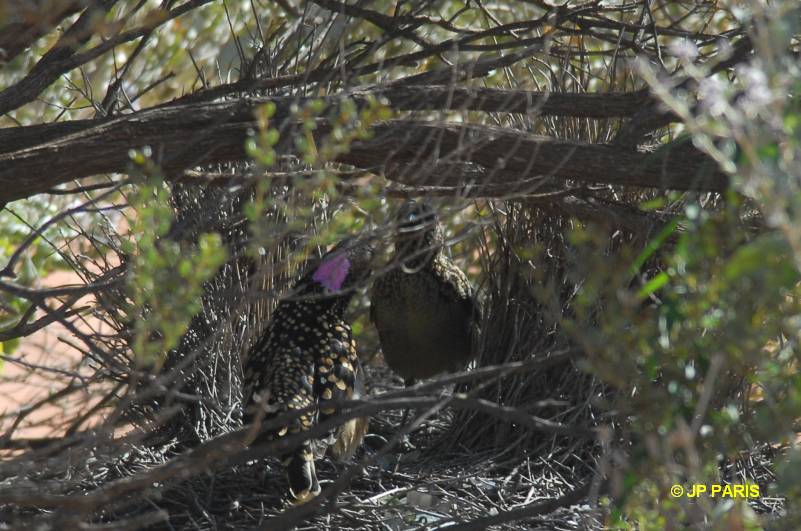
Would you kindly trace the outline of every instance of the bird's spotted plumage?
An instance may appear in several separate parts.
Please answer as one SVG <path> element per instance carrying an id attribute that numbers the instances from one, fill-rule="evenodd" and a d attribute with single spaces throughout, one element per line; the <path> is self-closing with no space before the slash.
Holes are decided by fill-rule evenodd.
<path id="1" fill-rule="evenodd" d="M 403 205 L 397 214 L 397 229 L 395 237 L 395 254 L 391 269 L 375 281 L 370 294 L 371 304 L 371 317 L 377 328 L 384 357 L 390 367 L 402 376 L 407 383 L 441 373 L 462 370 L 475 353 L 476 329 L 480 312 L 471 286 L 466 276 L 442 251 L 443 239 L 436 213 L 428 204 L 410 201 Z"/>
<path id="2" fill-rule="evenodd" d="M 306 430 L 335 412 L 326 402 L 352 398 L 360 386 L 361 370 L 350 325 L 343 318 L 355 286 L 368 276 L 372 250 L 364 243 L 349 241 L 339 245 L 297 282 L 290 295 L 281 300 L 263 334 L 248 354 L 244 369 L 244 394 L 245 422 L 250 423 L 260 418 L 268 419 L 286 411 L 299 410 L 317 405 L 320 413 L 304 413 L 295 421 L 276 430 L 260 434 L 257 441 Z M 303 501 L 319 493 L 320 488 L 316 478 L 312 441 L 307 441 L 284 458 L 292 497 L 297 501 Z M 335 457 L 347 457 L 360 443 L 366 429 L 366 419 L 354 419 L 337 429 L 325 442 L 347 446 L 341 451 L 334 450 Z"/>

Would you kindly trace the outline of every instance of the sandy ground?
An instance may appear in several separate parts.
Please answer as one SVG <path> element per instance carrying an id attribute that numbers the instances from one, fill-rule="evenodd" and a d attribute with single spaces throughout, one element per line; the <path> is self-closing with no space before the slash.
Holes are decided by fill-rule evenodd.
<path id="1" fill-rule="evenodd" d="M 14 426 L 13 438 L 29 438 L 52 437 L 62 435 L 70 426 L 64 422 L 75 417 L 75 412 L 92 408 L 99 398 L 83 388 L 27 414 L 26 410 L 70 385 L 82 387 L 83 382 L 79 376 L 87 376 L 91 372 L 88 367 L 82 366 L 82 354 L 68 343 L 79 344 L 62 324 L 54 323 L 23 339 L 20 345 L 6 360 L 0 369 L 0 437 L 7 434 L 9 429 Z M 73 272 L 55 272 L 42 281 L 42 287 L 62 286 L 81 283 L 81 279 Z M 100 323 L 87 317 L 88 324 L 82 322 L 78 328 L 101 327 Z M 98 422 L 99 418 L 95 417 L 82 424 L 81 429 Z M 91 303 L 91 300 L 81 300 L 79 305 Z M 21 413 L 24 418 L 14 427 Z"/>

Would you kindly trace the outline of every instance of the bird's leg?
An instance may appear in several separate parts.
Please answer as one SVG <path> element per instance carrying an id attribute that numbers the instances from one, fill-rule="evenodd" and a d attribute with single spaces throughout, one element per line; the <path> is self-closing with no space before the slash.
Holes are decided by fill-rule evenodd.
<path id="1" fill-rule="evenodd" d="M 306 502 L 318 495 L 321 489 L 316 475 L 313 450 L 309 441 L 304 441 L 303 445 L 287 457 L 284 461 L 286 468 L 290 489 L 290 496 L 293 504 L 301 504 Z"/>
<path id="2" fill-rule="evenodd" d="M 399 445 L 402 451 L 407 452 L 417 448 L 411 443 L 410 436 L 410 432 L 403 435 Z M 401 428 L 406 426 L 410 416 L 414 418 L 412 412 L 412 408 L 405 408 L 402 419 L 400 424 Z M 412 378 L 407 378 L 404 383 L 407 388 L 412 386 L 417 382 Z"/>
<path id="3" fill-rule="evenodd" d="M 407 424 L 409 416 L 411 412 L 411 408 L 405 408 L 403 414 L 400 424 L 401 428 Z"/>
<path id="4" fill-rule="evenodd" d="M 313 442 L 307 438 L 300 446 L 290 452 L 284 459 L 289 486 L 290 501 L 295 504 L 305 503 L 319 494 L 321 489 L 316 475 Z M 313 403 L 313 399 L 308 395 L 312 388 L 306 381 L 300 388 L 289 404 L 289 409 L 299 409 Z M 287 429 L 291 433 L 296 433 L 308 430 L 314 422 L 315 417 L 304 413 Z M 279 430 L 279 436 L 283 433 Z"/>
<path id="5" fill-rule="evenodd" d="M 415 449 L 415 447 L 412 443 L 410 439 L 410 433 L 405 433 L 399 443 L 399 445 L 402 451 L 407 452 Z M 405 408 L 402 419 L 400 424 L 401 428 L 405 427 L 409 419 L 410 415 L 413 417 L 411 408 Z"/>

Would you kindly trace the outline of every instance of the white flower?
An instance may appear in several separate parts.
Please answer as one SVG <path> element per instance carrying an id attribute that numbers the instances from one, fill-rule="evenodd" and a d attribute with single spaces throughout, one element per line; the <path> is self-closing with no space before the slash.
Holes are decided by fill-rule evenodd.
<path id="1" fill-rule="evenodd" d="M 692 62 L 698 55 L 698 49 L 694 42 L 687 39 L 682 39 L 680 40 L 675 40 L 670 43 L 669 48 L 670 52 L 682 62 Z"/>
<path id="2" fill-rule="evenodd" d="M 759 65 L 749 64 L 738 66 L 736 72 L 737 76 L 746 88 L 767 86 L 767 77 L 765 73 Z"/>
<path id="3" fill-rule="evenodd" d="M 728 107 L 728 96 L 726 92 L 726 88 L 721 80 L 717 77 L 710 77 L 702 80 L 699 85 L 699 98 L 702 108 L 712 116 L 720 116 L 724 114 Z"/>
<path id="4" fill-rule="evenodd" d="M 768 82 L 767 76 L 762 68 L 757 64 L 747 64 L 736 69 L 737 76 L 745 89 L 745 93 L 739 105 L 747 115 L 752 117 L 758 114 L 773 102 L 774 96 Z"/>

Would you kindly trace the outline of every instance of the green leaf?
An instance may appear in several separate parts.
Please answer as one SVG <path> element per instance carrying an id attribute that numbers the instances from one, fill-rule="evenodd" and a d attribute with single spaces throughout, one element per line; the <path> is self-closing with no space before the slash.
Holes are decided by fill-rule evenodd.
<path id="1" fill-rule="evenodd" d="M 679 224 L 679 218 L 675 217 L 659 232 L 655 238 L 648 242 L 646 247 L 636 258 L 629 268 L 629 270 L 632 275 L 636 275 L 647 260 L 658 250 L 671 234 L 675 231 Z"/>
<path id="2" fill-rule="evenodd" d="M 669 275 L 665 272 L 661 272 L 652 278 L 638 291 L 637 296 L 641 298 L 646 298 L 663 287 L 669 282 Z"/>

